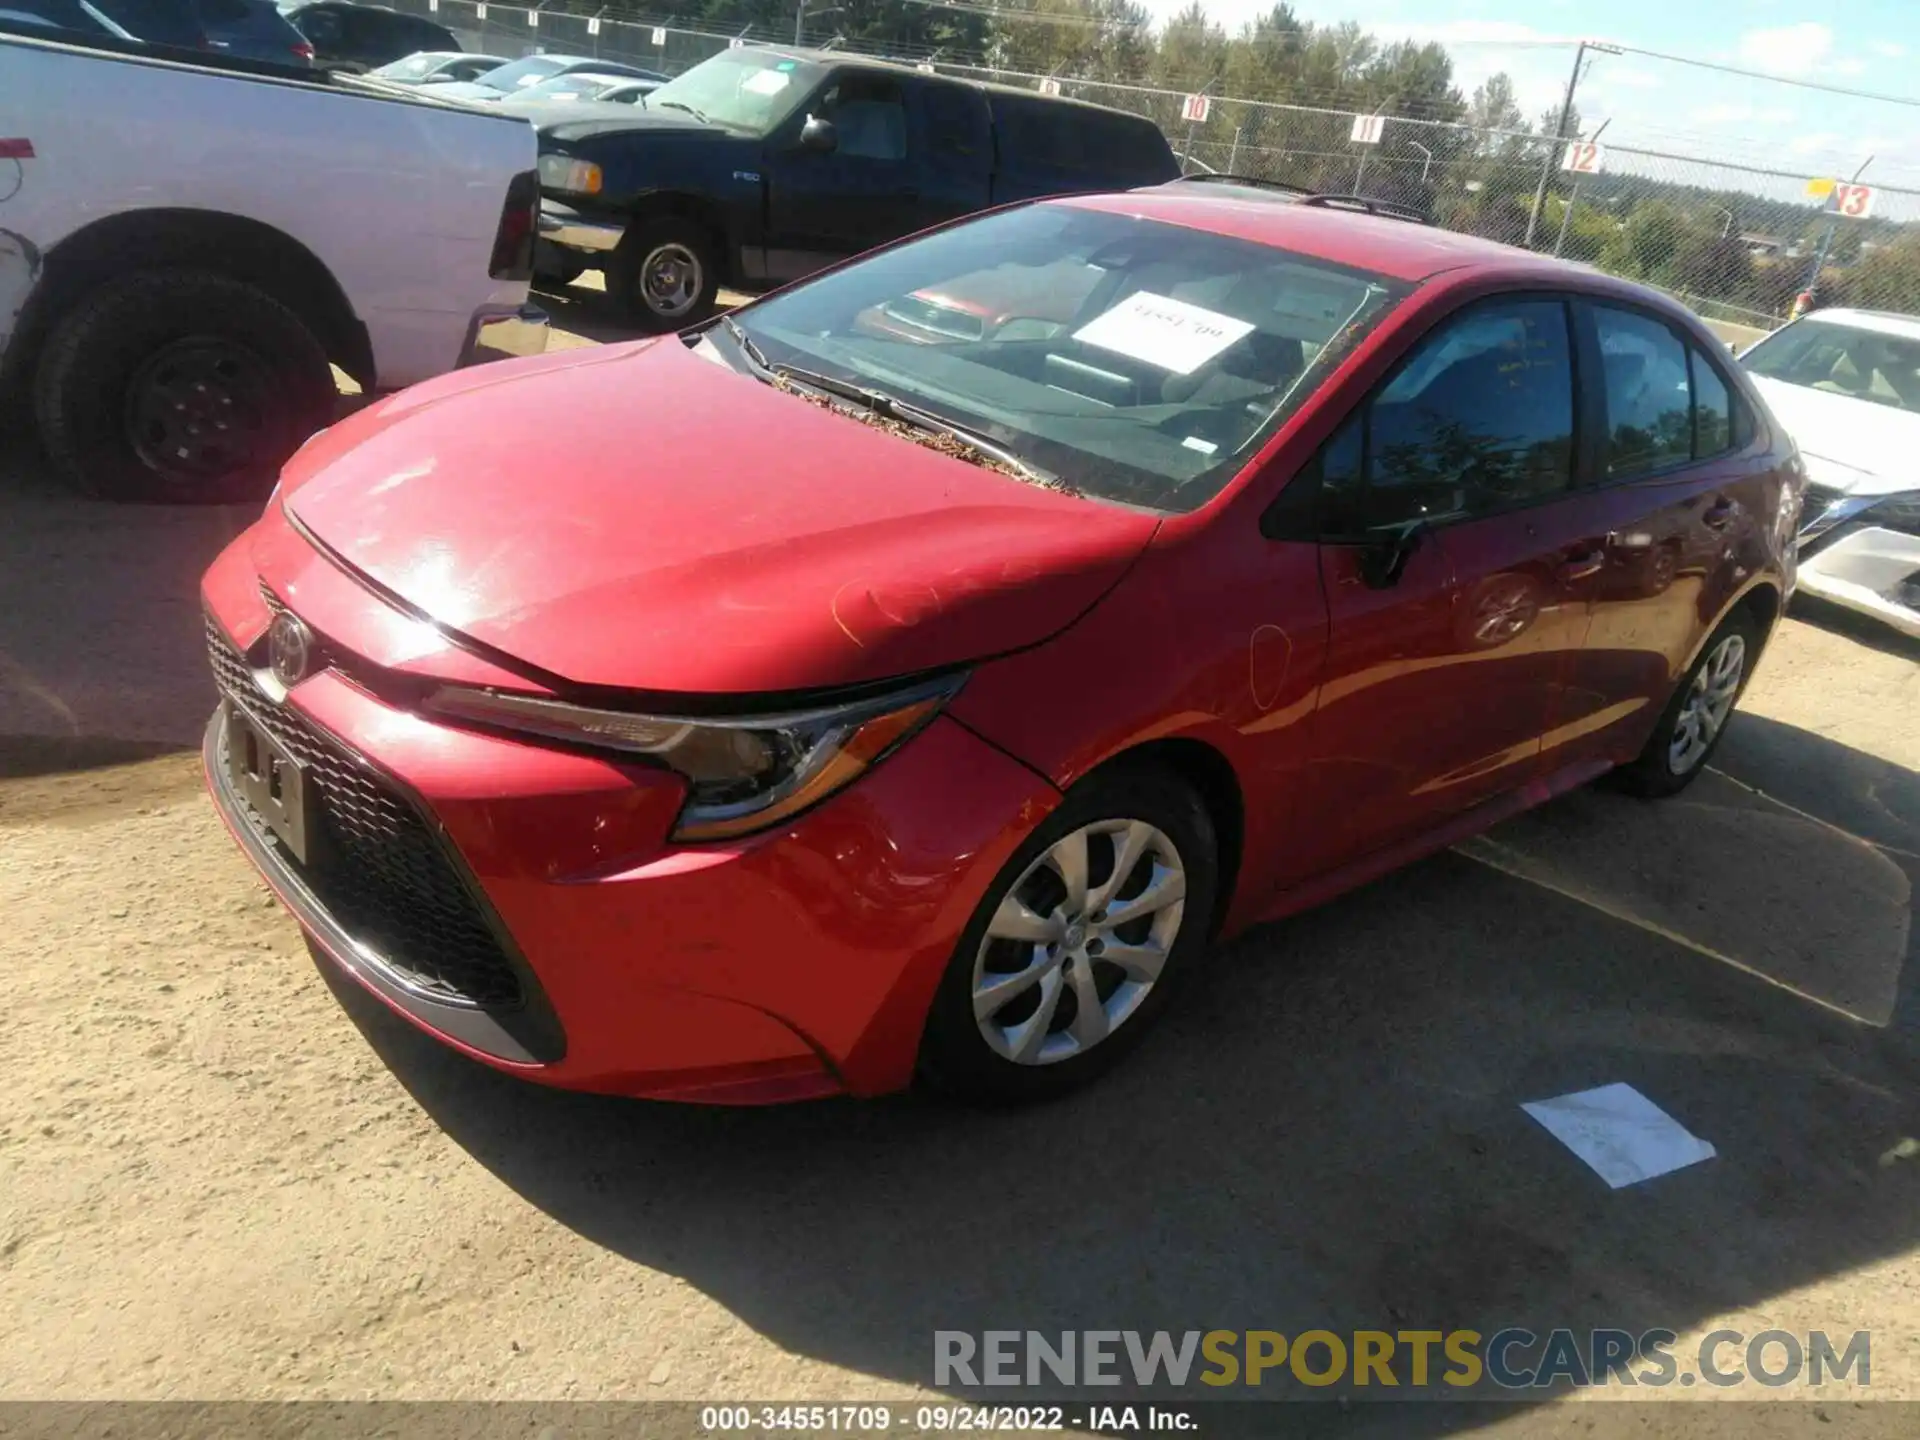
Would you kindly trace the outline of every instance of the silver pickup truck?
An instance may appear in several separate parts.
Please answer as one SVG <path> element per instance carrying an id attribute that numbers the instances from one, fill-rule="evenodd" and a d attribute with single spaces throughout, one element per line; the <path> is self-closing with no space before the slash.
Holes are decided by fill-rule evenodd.
<path id="1" fill-rule="evenodd" d="M 0 404 L 29 419 L 59 475 L 84 494 L 138 501 L 233 501 L 265 495 L 287 455 L 334 415 L 336 366 L 366 390 L 399 388 L 477 360 L 544 348 L 546 319 L 526 303 L 539 202 L 534 133 L 526 122 L 391 93 L 353 79 L 231 60 L 200 63 L 128 40 L 19 29 L 0 20 Z"/>

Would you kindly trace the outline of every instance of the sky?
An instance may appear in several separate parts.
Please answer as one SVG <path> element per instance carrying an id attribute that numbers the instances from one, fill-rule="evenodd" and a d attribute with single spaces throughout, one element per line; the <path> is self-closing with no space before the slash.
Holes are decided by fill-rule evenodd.
<path id="1" fill-rule="evenodd" d="M 1796 173 L 1848 176 L 1871 155 L 1863 181 L 1920 188 L 1920 2 L 1906 0 L 1669 0 L 1291 0 L 1300 18 L 1318 23 L 1357 22 L 1383 39 L 1437 40 L 1450 50 L 1463 92 L 1495 70 L 1510 74 L 1529 117 L 1560 103 L 1573 62 L 1573 46 L 1540 43 L 1592 39 L 1735 66 L 1779 79 L 1743 78 L 1633 54 L 1591 55 L 1576 95 L 1587 129 L 1612 121 L 1600 142 L 1720 159 Z M 1203 0 L 1213 18 L 1231 30 L 1267 8 L 1271 0 Z M 1911 99 L 1909 106 L 1835 95 L 1784 83 L 1810 81 Z M 1185 0 L 1143 0 L 1159 21 L 1181 9 Z"/>

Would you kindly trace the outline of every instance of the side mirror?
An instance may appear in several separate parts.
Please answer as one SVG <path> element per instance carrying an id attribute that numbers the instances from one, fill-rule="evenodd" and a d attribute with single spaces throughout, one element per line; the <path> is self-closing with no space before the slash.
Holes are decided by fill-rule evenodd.
<path id="1" fill-rule="evenodd" d="M 817 116 L 809 115 L 805 121 L 799 135 L 799 148 L 819 153 L 831 153 L 837 146 L 837 132 L 833 122 Z"/>
<path id="2" fill-rule="evenodd" d="M 1357 567 L 1364 583 L 1371 589 L 1380 590 L 1391 588 L 1397 583 L 1410 557 L 1419 548 L 1427 529 L 1426 521 L 1417 521 L 1395 528 L 1363 545 L 1357 557 Z"/>

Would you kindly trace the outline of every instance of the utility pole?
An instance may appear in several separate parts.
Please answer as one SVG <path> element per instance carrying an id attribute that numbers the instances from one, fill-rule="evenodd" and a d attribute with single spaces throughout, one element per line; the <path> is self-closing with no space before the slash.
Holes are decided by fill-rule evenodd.
<path id="1" fill-rule="evenodd" d="M 1817 295 L 1819 279 L 1838 227 L 1839 214 L 1836 212 L 1828 227 L 1815 256 L 1803 290 L 1808 293 Z M 1860 177 L 1872 162 L 1873 156 L 1869 155 L 1856 170 L 1850 183 L 1857 183 Z"/>
<path id="2" fill-rule="evenodd" d="M 1620 54 L 1619 48 L 1593 41 L 1583 40 L 1578 43 L 1576 55 L 1554 132 L 1544 158 L 1524 240 L 1525 248 L 1532 249 L 1540 215 L 1544 206 L 1553 168 L 1563 148 L 1586 53 L 1590 49 L 1600 53 Z"/>

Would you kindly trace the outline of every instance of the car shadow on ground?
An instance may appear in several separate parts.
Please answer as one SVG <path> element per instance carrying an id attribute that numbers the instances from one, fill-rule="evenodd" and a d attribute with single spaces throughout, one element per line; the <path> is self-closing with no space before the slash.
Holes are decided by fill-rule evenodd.
<path id="1" fill-rule="evenodd" d="M 696 1109 L 549 1092 L 459 1060 L 340 981 L 334 987 L 374 1047 L 449 1135 L 527 1200 L 608 1250 L 683 1277 L 787 1349 L 902 1383 L 931 1384 L 935 1330 L 1477 1329 L 1686 1326 L 1909 1248 L 1920 1240 L 1920 1160 L 1901 1158 L 1920 1129 L 1912 1088 L 1919 1039 L 1912 892 L 1920 864 L 1920 784 L 1913 774 L 1801 730 L 1742 715 L 1722 752 L 1725 769 L 1664 806 L 1588 790 L 1301 917 L 1254 931 L 1214 956 L 1154 1041 L 1096 1087 L 1038 1109 L 974 1112 L 913 1097 L 756 1111 Z M 1520 1110 L 1520 1103 L 1616 1081 L 1629 1082 L 1718 1149 L 1717 1159 L 1612 1193 Z M 1395 1433 L 1445 1433 L 1486 1417 L 1435 1404 L 1400 1414 Z M 1834 1332 L 1877 1323 L 1871 1313 L 1822 1317 Z M 1834 827 L 1872 818 L 1877 848 Z M 1717 860 L 1677 865 L 1670 857 L 1724 848 Z"/>

